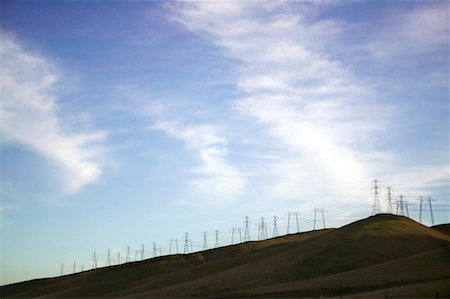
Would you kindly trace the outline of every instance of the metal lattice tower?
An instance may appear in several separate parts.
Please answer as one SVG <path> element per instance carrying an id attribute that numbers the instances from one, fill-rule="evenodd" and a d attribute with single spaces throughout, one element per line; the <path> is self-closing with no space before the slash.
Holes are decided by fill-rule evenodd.
<path id="1" fill-rule="evenodd" d="M 118 252 L 117 255 L 117 264 L 120 264 L 121 263 L 121 259 L 120 252 Z"/>
<path id="2" fill-rule="evenodd" d="M 435 223 L 432 207 L 432 201 L 434 201 L 436 200 L 432 199 L 431 195 L 427 200 L 429 204 L 430 212 L 431 220 L 431 224 L 434 225 Z"/>
<path id="3" fill-rule="evenodd" d="M 215 248 L 219 247 L 219 233 L 217 229 L 215 232 Z"/>
<path id="4" fill-rule="evenodd" d="M 92 269 L 96 269 L 98 265 L 96 256 L 96 252 L 94 250 L 93 256 L 93 260 Z"/>
<path id="5" fill-rule="evenodd" d="M 141 249 L 141 260 L 144 260 L 145 254 L 144 248 L 144 244 L 142 244 Z"/>
<path id="6" fill-rule="evenodd" d="M 421 196 L 420 195 L 418 199 L 417 199 L 419 202 L 419 222 L 422 223 L 422 218 L 423 202 L 426 200 Z"/>
<path id="7" fill-rule="evenodd" d="M 76 263 L 74 260 L 73 265 L 73 273 L 76 273 Z"/>
<path id="8" fill-rule="evenodd" d="M 125 263 L 126 261 L 126 263 L 130 262 L 130 246 L 127 246 L 126 257 Z"/>
<path id="9" fill-rule="evenodd" d="M 278 236 L 277 221 L 278 216 L 277 218 L 277 216 L 273 216 L 273 232 L 272 237 L 276 237 Z"/>
<path id="10" fill-rule="evenodd" d="M 314 211 L 313 226 L 313 230 L 316 230 L 316 223 L 317 213 L 318 209 L 316 208 L 314 208 L 313 213 Z"/>
<path id="11" fill-rule="evenodd" d="M 397 215 L 401 215 L 406 216 L 405 213 L 405 202 L 404 197 L 401 193 L 399 196 L 399 200 L 397 200 L 396 213 Z"/>
<path id="12" fill-rule="evenodd" d="M 249 221 L 249 217 L 247 216 L 245 216 L 244 227 L 244 242 L 247 241 L 251 240 L 250 239 Z"/>
<path id="13" fill-rule="evenodd" d="M 325 214 L 326 210 L 323 208 L 321 208 L 320 211 L 322 215 L 323 228 L 325 229 L 326 225 L 325 224 Z"/>
<path id="14" fill-rule="evenodd" d="M 208 232 L 204 231 L 203 236 L 203 250 L 206 250 L 207 248 L 207 233 Z"/>
<path id="15" fill-rule="evenodd" d="M 288 211 L 287 216 L 288 216 L 287 225 L 287 234 L 289 234 L 290 224 L 290 218 L 292 214 L 292 212 L 290 211 Z"/>
<path id="16" fill-rule="evenodd" d="M 157 253 L 156 242 L 153 242 L 153 257 L 156 257 L 157 255 Z"/>
<path id="17" fill-rule="evenodd" d="M 267 226 L 265 222 L 264 217 L 262 217 L 261 220 L 261 222 L 259 226 L 258 233 L 258 238 L 259 240 L 263 240 L 268 238 L 267 230 Z"/>
<path id="18" fill-rule="evenodd" d="M 64 274 L 64 265 L 65 264 L 61 263 L 60 274 L 62 277 Z"/>
<path id="19" fill-rule="evenodd" d="M 373 200 L 372 211 L 372 215 L 375 215 L 381 212 L 381 210 L 379 198 L 379 184 L 378 180 L 375 179 L 372 181 L 373 185 L 372 189 L 373 193 Z"/>
<path id="20" fill-rule="evenodd" d="M 300 231 L 299 224 L 299 217 L 300 215 L 296 210 L 293 215 L 295 216 L 296 223 L 297 233 L 301 232 Z"/>
<path id="21" fill-rule="evenodd" d="M 387 207 L 388 211 L 387 212 L 392 214 L 393 213 L 392 198 L 392 189 L 389 185 L 387 188 Z"/>
<path id="22" fill-rule="evenodd" d="M 189 236 L 187 232 L 184 236 L 184 254 L 189 253 Z"/>
<path id="23" fill-rule="evenodd" d="M 107 264 L 106 262 L 107 266 L 109 266 L 111 265 L 111 262 L 110 249 L 108 249 L 107 252 Z"/>
<path id="24" fill-rule="evenodd" d="M 178 243 L 178 239 L 170 239 L 169 252 L 169 254 L 172 254 L 172 249 L 174 243 L 174 245 L 176 250 L 176 254 L 180 253 L 179 252 Z"/>

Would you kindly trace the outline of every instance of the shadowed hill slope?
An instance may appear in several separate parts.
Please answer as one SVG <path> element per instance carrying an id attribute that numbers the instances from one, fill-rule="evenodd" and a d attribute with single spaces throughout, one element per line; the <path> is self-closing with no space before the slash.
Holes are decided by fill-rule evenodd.
<path id="1" fill-rule="evenodd" d="M 450 224 L 448 223 L 444 224 L 442 224 L 431 227 L 436 230 L 449 236 L 450 236 Z"/>
<path id="2" fill-rule="evenodd" d="M 450 289 L 445 282 L 450 279 L 450 237 L 435 229 L 426 227 L 406 217 L 380 214 L 353 223 L 338 229 L 331 229 L 295 234 L 257 242 L 251 242 L 185 255 L 174 255 L 99 269 L 62 277 L 36 280 L 4 286 L 0 290 L 3 297 L 86 297 L 142 297 L 170 298 L 177 297 L 295 297 L 336 296 L 366 294 L 373 296 L 381 292 L 407 297 L 433 297 L 437 293 L 448 296 Z"/>

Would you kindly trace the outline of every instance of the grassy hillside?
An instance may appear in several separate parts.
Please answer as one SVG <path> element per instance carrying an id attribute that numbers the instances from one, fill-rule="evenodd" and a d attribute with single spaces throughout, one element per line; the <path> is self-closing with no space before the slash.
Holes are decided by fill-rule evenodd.
<path id="1" fill-rule="evenodd" d="M 446 224 L 442 224 L 431 227 L 436 230 L 449 236 L 450 236 L 450 224 L 448 223 Z"/>
<path id="2" fill-rule="evenodd" d="M 406 217 L 380 214 L 337 229 L 322 230 L 290 235 L 262 241 L 245 243 L 186 255 L 174 255 L 99 269 L 52 279 L 43 279 L 9 285 L 0 289 L 2 297 L 51 297 L 55 298 L 120 297 L 162 298 L 185 297 L 307 297 L 332 296 L 383 296 L 388 293 L 398 297 L 434 297 L 437 292 L 443 297 L 450 295 L 450 288 L 447 283 L 450 279 L 450 237 L 436 229 L 426 227 Z"/>

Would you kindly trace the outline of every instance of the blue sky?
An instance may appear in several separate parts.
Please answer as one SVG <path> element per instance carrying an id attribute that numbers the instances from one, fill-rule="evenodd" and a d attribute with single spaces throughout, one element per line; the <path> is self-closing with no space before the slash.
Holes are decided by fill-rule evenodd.
<path id="1" fill-rule="evenodd" d="M 153 241 L 167 254 L 170 239 L 178 239 L 180 244 L 187 231 L 196 251 L 203 247 L 203 231 L 207 231 L 208 247 L 214 244 L 214 231 L 219 230 L 221 245 L 230 243 L 231 227 L 242 226 L 245 214 L 251 217 L 252 238 L 256 238 L 260 218 L 264 216 L 272 233 L 271 216 L 279 216 L 279 232 L 286 232 L 287 211 L 299 211 L 301 231 L 312 229 L 313 208 L 325 208 L 327 225 L 336 227 L 372 214 L 371 180 L 378 178 L 382 207 L 386 208 L 386 186 L 392 186 L 394 201 L 402 193 L 410 203 L 411 216 L 418 220 L 418 196 L 434 197 L 436 223 L 449 222 L 449 4 L 444 1 L 329 1 L 285 2 L 29 1 L 2 1 L 1 20 L 2 93 L 1 98 L 1 284 L 59 274 L 61 262 L 65 265 L 64 274 L 72 273 L 72 263 L 90 270 L 93 251 L 97 252 L 100 265 L 104 265 L 108 248 L 115 258 L 119 251 L 124 257 L 127 246 L 134 252 L 144 244 L 146 257 L 151 257 Z M 428 210 L 422 221 L 429 226 L 431 222 Z"/>

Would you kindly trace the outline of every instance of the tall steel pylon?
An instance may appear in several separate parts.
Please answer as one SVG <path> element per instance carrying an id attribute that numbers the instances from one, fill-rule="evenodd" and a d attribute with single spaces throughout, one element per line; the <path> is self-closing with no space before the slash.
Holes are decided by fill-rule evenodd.
<path id="1" fill-rule="evenodd" d="M 288 211 L 287 216 L 288 214 L 287 229 L 287 234 L 289 234 L 290 230 L 290 224 L 291 216 L 294 216 L 296 221 L 297 234 L 300 231 L 299 226 L 299 219 L 300 213 L 299 215 L 298 211 Z"/>
<path id="2" fill-rule="evenodd" d="M 276 237 L 278 236 L 277 221 L 278 216 L 277 218 L 277 216 L 273 216 L 273 232 L 272 237 Z"/>
<path id="3" fill-rule="evenodd" d="M 219 233 L 217 229 L 215 232 L 215 248 L 218 248 L 219 246 Z"/>
<path id="4" fill-rule="evenodd" d="M 245 216 L 244 225 L 244 242 L 246 241 L 250 241 L 250 224 L 249 217 L 247 216 Z"/>
<path id="5" fill-rule="evenodd" d="M 430 213 L 431 219 L 431 223 L 434 227 L 435 223 L 433 212 L 432 205 L 432 201 L 435 201 L 430 195 L 427 200 L 429 204 Z"/>
<path id="6" fill-rule="evenodd" d="M 186 231 L 185 235 L 184 250 L 184 254 L 190 253 L 189 252 L 189 241 L 188 234 Z"/>
<path id="7" fill-rule="evenodd" d="M 178 243 L 178 239 L 170 239 L 169 250 L 169 254 L 172 254 L 172 249 L 174 246 L 175 252 L 177 255 L 179 252 Z"/>
<path id="8" fill-rule="evenodd" d="M 373 194 L 373 200 L 372 211 L 372 215 L 375 215 L 381 212 L 381 210 L 379 198 L 379 184 L 378 180 L 374 179 L 372 182 L 373 184 L 372 188 Z"/>
<path id="9" fill-rule="evenodd" d="M 204 231 L 203 236 L 203 250 L 206 250 L 207 248 L 207 233 L 208 232 Z"/>
<path id="10" fill-rule="evenodd" d="M 325 224 L 325 214 L 326 210 L 323 208 L 322 207 L 320 211 L 322 216 L 323 227 L 325 230 L 326 225 Z"/>
<path id="11" fill-rule="evenodd" d="M 419 196 L 419 198 L 417 199 L 419 202 L 419 222 L 422 223 L 422 218 L 423 202 L 426 200 L 422 197 L 424 196 Z"/>
<path id="12" fill-rule="evenodd" d="M 404 213 L 407 212 L 407 205 L 403 195 L 401 193 L 399 196 L 399 200 L 397 200 L 396 204 L 396 214 L 399 215 L 408 216 Z"/>
<path id="13" fill-rule="evenodd" d="M 263 240 L 268 238 L 267 230 L 267 226 L 265 222 L 264 217 L 262 217 L 259 225 L 258 234 L 258 240 Z"/>
<path id="14" fill-rule="evenodd" d="M 387 212 L 392 214 L 393 213 L 392 198 L 392 189 L 389 185 L 387 188 Z"/>

